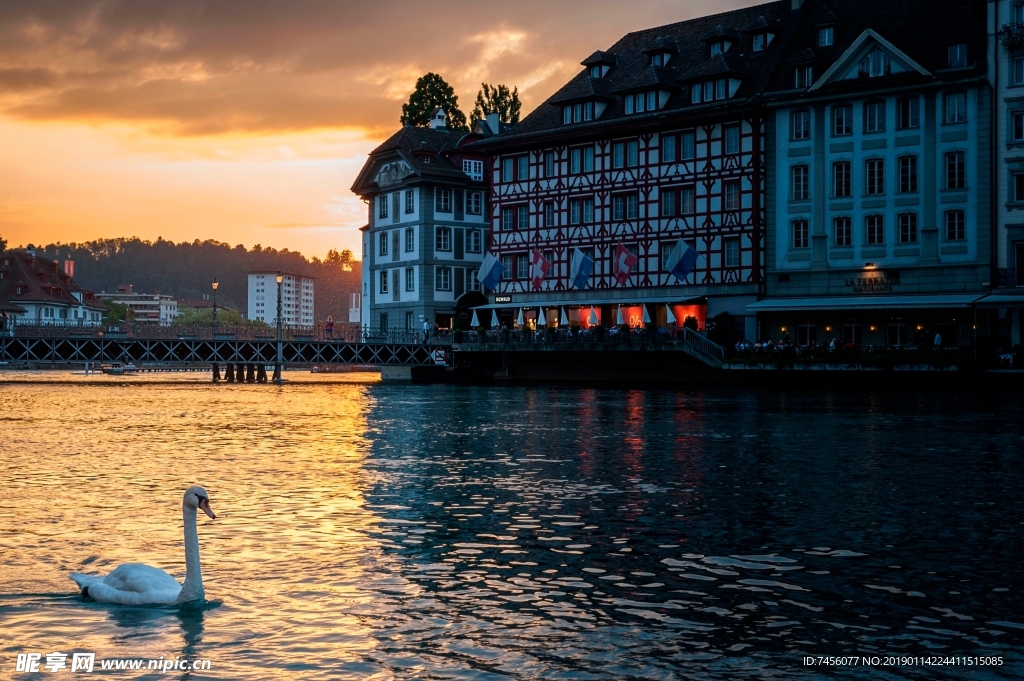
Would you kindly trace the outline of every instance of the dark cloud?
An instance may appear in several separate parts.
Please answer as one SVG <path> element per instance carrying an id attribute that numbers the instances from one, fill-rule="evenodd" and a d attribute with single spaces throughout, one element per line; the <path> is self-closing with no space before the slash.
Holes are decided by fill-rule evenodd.
<path id="1" fill-rule="evenodd" d="M 751 3 L 747 0 L 651 0 L 624 4 L 619 0 L 521 0 L 517 3 L 449 0 L 425 3 L 406 0 L 164 0 L 157 2 L 130 0 L 4 0 L 0 5 L 0 109 L 13 116 L 34 120 L 104 120 L 146 122 L 172 134 L 189 135 L 349 127 L 391 129 L 397 124 L 401 102 L 396 101 L 419 72 L 438 71 L 456 86 L 462 107 L 468 114 L 480 80 L 532 86 L 523 91 L 528 109 L 562 84 L 566 72 L 551 65 L 574 65 L 593 50 L 606 47 L 624 32 Z"/>

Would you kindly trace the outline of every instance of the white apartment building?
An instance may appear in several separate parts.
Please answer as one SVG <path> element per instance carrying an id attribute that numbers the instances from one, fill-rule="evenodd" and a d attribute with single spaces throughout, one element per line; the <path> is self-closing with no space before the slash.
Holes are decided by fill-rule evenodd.
<path id="1" fill-rule="evenodd" d="M 277 312 L 277 287 L 276 276 L 282 275 L 281 293 L 282 297 L 281 317 L 284 324 L 292 326 L 312 326 L 314 322 L 314 278 L 290 273 L 271 271 L 249 272 L 248 279 L 248 319 L 262 321 L 268 324 L 276 324 Z"/>
<path id="2" fill-rule="evenodd" d="M 103 293 L 99 295 L 102 299 L 125 305 L 132 311 L 136 322 L 153 322 L 163 324 L 170 324 L 174 322 L 178 314 L 177 301 L 171 296 L 155 294 L 134 293 L 132 285 L 118 285 L 116 293 Z"/>

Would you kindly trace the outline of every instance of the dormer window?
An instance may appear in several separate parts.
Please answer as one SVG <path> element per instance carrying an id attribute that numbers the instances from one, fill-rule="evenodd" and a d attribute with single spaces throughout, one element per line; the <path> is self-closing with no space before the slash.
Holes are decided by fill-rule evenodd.
<path id="1" fill-rule="evenodd" d="M 813 83 L 813 66 L 798 66 L 795 70 L 795 89 L 805 89 L 810 87 Z"/>
<path id="2" fill-rule="evenodd" d="M 968 66 L 967 53 L 967 43 L 960 43 L 948 47 L 948 66 L 951 68 L 959 68 Z"/>
<path id="3" fill-rule="evenodd" d="M 729 96 L 729 83 L 725 78 L 701 83 L 694 83 L 691 87 L 691 102 L 695 104 L 703 102 L 708 102 L 725 99 Z"/>
<path id="4" fill-rule="evenodd" d="M 874 50 L 863 59 L 860 65 L 859 74 L 862 77 L 879 77 L 891 74 L 891 62 L 889 56 L 885 53 L 879 50 Z"/>
<path id="5" fill-rule="evenodd" d="M 724 41 L 717 41 L 710 44 L 711 53 L 711 57 L 714 57 L 724 52 L 726 48 Z"/>
<path id="6" fill-rule="evenodd" d="M 602 78 L 603 74 L 603 69 L 601 65 L 595 65 L 590 67 L 590 77 L 593 78 L 598 79 Z"/>
<path id="7" fill-rule="evenodd" d="M 654 66 L 667 66 L 669 60 L 672 54 L 665 52 L 660 52 L 651 55 L 651 64 Z"/>
<path id="8" fill-rule="evenodd" d="M 590 121 L 594 119 L 594 102 L 580 102 L 563 106 L 563 124 L 569 124 Z"/>
<path id="9" fill-rule="evenodd" d="M 766 46 L 766 37 L 764 33 L 754 34 L 753 39 L 752 48 L 754 52 L 758 52 L 764 50 Z"/>
<path id="10" fill-rule="evenodd" d="M 19 296 L 25 294 L 25 287 L 20 285 L 15 287 L 15 294 Z"/>
<path id="11" fill-rule="evenodd" d="M 658 90 L 648 92 L 625 95 L 624 105 L 626 114 L 643 113 L 646 111 L 655 111 L 659 109 L 661 104 Z"/>
<path id="12" fill-rule="evenodd" d="M 818 46 L 823 47 L 832 46 L 834 43 L 834 27 L 824 27 L 819 29 L 818 34 Z"/>

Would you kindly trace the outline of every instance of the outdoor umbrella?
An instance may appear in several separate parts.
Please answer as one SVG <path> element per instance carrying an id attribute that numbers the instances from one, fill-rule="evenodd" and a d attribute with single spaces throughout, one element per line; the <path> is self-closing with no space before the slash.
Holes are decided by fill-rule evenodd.
<path id="1" fill-rule="evenodd" d="M 666 305 L 666 320 L 668 325 L 676 325 L 676 319 L 672 311 L 670 306 Z"/>
<path id="2" fill-rule="evenodd" d="M 645 325 L 651 322 L 646 305 L 642 305 L 643 312 L 642 316 L 642 320 Z"/>
<path id="3" fill-rule="evenodd" d="M 479 327 L 480 323 L 478 317 L 477 312 L 474 308 L 472 319 L 471 322 L 471 326 L 475 329 Z"/>
<path id="4" fill-rule="evenodd" d="M 569 322 L 564 308 L 561 308 L 561 312 L 560 323 L 561 326 L 569 326 Z"/>
<path id="5" fill-rule="evenodd" d="M 622 316 L 621 306 L 618 306 L 616 316 L 616 324 L 620 326 L 624 324 L 623 315 Z"/>
<path id="6" fill-rule="evenodd" d="M 588 320 L 588 324 L 593 326 L 598 324 L 598 318 L 595 310 L 593 306 L 590 308 L 590 312 Z"/>
<path id="7" fill-rule="evenodd" d="M 495 310 L 492 310 L 492 315 L 491 326 L 492 328 L 496 328 L 500 325 L 499 324 L 498 318 Z"/>
<path id="8" fill-rule="evenodd" d="M 539 314 L 537 322 L 538 328 L 547 324 L 546 311 L 543 307 L 539 309 Z"/>
<path id="9" fill-rule="evenodd" d="M 516 325 L 520 327 L 524 326 L 523 308 L 520 308 L 516 322 Z"/>

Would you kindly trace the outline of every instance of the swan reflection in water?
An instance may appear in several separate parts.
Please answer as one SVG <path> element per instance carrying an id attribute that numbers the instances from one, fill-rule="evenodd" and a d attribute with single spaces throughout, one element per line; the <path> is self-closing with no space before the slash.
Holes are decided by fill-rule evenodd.
<path id="1" fill-rule="evenodd" d="M 177 652 L 172 654 L 170 649 L 161 652 L 165 658 L 172 659 L 176 654 L 183 660 L 193 660 L 206 657 L 202 653 L 202 644 L 205 627 L 206 611 L 219 607 L 221 600 L 208 601 L 202 600 L 171 607 L 100 606 L 108 610 L 109 618 L 118 629 L 127 630 L 121 635 L 112 637 L 112 641 L 121 644 L 130 644 L 140 639 L 159 638 L 171 634 L 171 626 L 177 624 L 180 628 L 182 637 L 179 646 L 175 646 Z M 179 678 L 185 679 L 191 678 L 191 672 L 182 670 Z"/>

